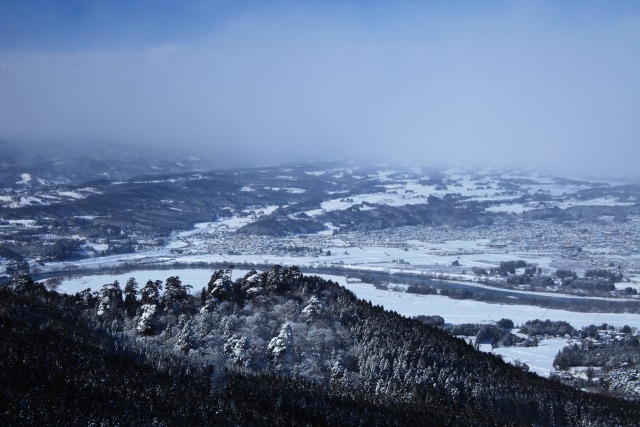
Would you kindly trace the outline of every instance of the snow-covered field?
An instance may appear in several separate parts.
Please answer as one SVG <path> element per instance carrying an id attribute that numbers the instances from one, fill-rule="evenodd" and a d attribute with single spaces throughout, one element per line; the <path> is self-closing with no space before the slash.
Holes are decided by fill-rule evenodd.
<path id="1" fill-rule="evenodd" d="M 555 370 L 553 367 L 553 361 L 558 352 L 564 347 L 570 343 L 570 341 L 562 338 L 549 338 L 540 341 L 538 347 L 501 347 L 492 349 L 490 344 L 480 344 L 480 350 L 487 352 L 491 352 L 502 356 L 506 362 L 513 363 L 517 360 L 527 364 L 531 371 L 537 373 L 538 375 L 547 377 Z"/>
<path id="2" fill-rule="evenodd" d="M 591 324 L 599 325 L 605 323 L 615 326 L 634 325 L 640 326 L 640 315 L 628 313 L 585 313 L 543 308 L 529 305 L 518 305 L 496 304 L 470 300 L 459 300 L 437 295 L 421 295 L 409 293 L 388 291 L 377 289 L 372 284 L 362 283 L 346 283 L 345 277 L 324 275 L 325 278 L 336 281 L 351 290 L 360 298 L 370 301 L 374 304 L 383 306 L 387 309 L 395 311 L 406 316 L 427 315 L 441 315 L 447 323 L 457 324 L 464 323 L 486 323 L 495 322 L 503 318 L 509 318 L 517 325 L 522 324 L 528 320 L 539 319 L 560 320 L 569 322 L 578 329 Z"/>

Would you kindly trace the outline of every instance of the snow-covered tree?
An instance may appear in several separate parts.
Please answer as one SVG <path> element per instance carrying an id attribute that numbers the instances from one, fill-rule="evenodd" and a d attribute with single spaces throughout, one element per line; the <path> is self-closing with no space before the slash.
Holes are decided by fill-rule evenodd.
<path id="1" fill-rule="evenodd" d="M 137 296 L 139 292 L 138 289 L 138 284 L 135 278 L 133 276 L 127 280 L 124 290 L 124 297 L 125 295 L 124 304 L 127 316 L 131 318 L 135 315 L 138 305 Z"/>
<path id="2" fill-rule="evenodd" d="M 188 295 L 188 289 L 190 289 L 192 285 L 182 285 L 182 283 L 178 276 L 171 276 L 166 280 L 165 285 L 165 290 L 164 299 L 165 305 L 168 310 L 175 310 L 179 308 L 180 303 L 183 303 L 187 299 Z"/>
<path id="3" fill-rule="evenodd" d="M 231 270 L 227 269 L 228 270 L 219 270 L 213 273 L 207 287 L 208 297 L 214 297 L 218 300 L 222 300 L 227 299 L 231 291 L 233 283 L 231 279 Z"/>
<path id="4" fill-rule="evenodd" d="M 117 315 L 118 310 L 122 307 L 123 303 L 122 296 L 122 291 L 117 280 L 112 283 L 103 285 L 103 286 L 99 293 L 98 308 L 97 312 L 98 316 L 113 315 Z"/>
<path id="5" fill-rule="evenodd" d="M 276 369 L 281 371 L 290 369 L 294 359 L 294 344 L 292 328 L 288 322 L 282 326 L 278 335 L 271 340 L 267 347 L 267 351 L 271 355 L 276 366 Z"/>
<path id="6" fill-rule="evenodd" d="M 158 305 L 160 300 L 160 292 L 162 289 L 162 280 L 151 281 L 153 280 L 148 280 L 146 284 L 140 292 L 141 296 L 141 304 L 151 304 Z"/>
<path id="7" fill-rule="evenodd" d="M 194 339 L 193 334 L 191 330 L 191 321 L 183 314 L 181 314 L 178 321 L 178 326 L 179 332 L 176 337 L 175 344 L 178 348 L 185 352 L 187 352 L 194 347 Z"/>
<path id="8" fill-rule="evenodd" d="M 263 286 L 269 291 L 279 293 L 284 292 L 290 289 L 301 280 L 302 274 L 297 267 L 286 268 L 276 265 L 270 269 L 263 272 L 262 277 Z"/>
<path id="9" fill-rule="evenodd" d="M 200 311 L 201 314 L 204 314 L 208 312 L 212 312 L 216 306 L 219 302 L 219 301 L 213 294 L 209 294 L 206 298 L 205 302 Z"/>
<path id="10" fill-rule="evenodd" d="M 143 304 L 139 310 L 140 313 L 137 320 L 136 327 L 136 331 L 140 334 L 147 335 L 152 333 L 155 325 L 155 319 L 157 312 L 157 306 L 154 304 Z"/>
<path id="11" fill-rule="evenodd" d="M 237 366 L 248 368 L 250 364 L 251 354 L 247 338 L 242 336 L 234 335 L 228 339 L 224 345 L 224 352 L 229 356 L 233 363 Z"/>
<path id="12" fill-rule="evenodd" d="M 311 319 L 318 315 L 324 307 L 324 303 L 319 299 L 315 296 L 312 296 L 308 303 L 302 311 L 302 313 L 306 315 Z"/>
<path id="13" fill-rule="evenodd" d="M 97 301 L 97 297 L 92 292 L 90 288 L 87 288 L 77 293 L 76 294 L 77 304 L 87 306 L 85 307 L 94 308 Z"/>

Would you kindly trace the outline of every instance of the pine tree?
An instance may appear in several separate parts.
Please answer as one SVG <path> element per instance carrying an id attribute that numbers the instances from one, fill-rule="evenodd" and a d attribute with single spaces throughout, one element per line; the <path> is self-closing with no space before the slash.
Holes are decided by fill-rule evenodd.
<path id="1" fill-rule="evenodd" d="M 136 326 L 136 330 L 139 334 L 148 335 L 153 333 L 155 325 L 155 320 L 157 312 L 157 306 L 154 304 L 145 304 L 140 307 L 140 314 L 138 318 Z"/>
<path id="2" fill-rule="evenodd" d="M 134 317 L 137 310 L 138 306 L 137 296 L 139 292 L 138 289 L 138 282 L 132 277 L 127 280 L 124 290 L 125 299 L 124 302 L 126 314 L 130 318 Z"/>
<path id="3" fill-rule="evenodd" d="M 140 293 L 141 295 L 141 304 L 149 304 L 158 305 L 160 301 L 160 292 L 162 289 L 162 281 L 158 280 L 154 281 L 148 280 L 146 284 L 142 289 Z"/>
<path id="4" fill-rule="evenodd" d="M 122 296 L 122 291 L 117 280 L 112 283 L 103 285 L 99 295 L 98 309 L 97 314 L 100 316 L 110 315 L 114 316 L 118 314 L 118 310 L 122 307 L 123 303 Z"/>
<path id="5" fill-rule="evenodd" d="M 178 321 L 178 326 L 179 332 L 176 338 L 176 347 L 177 347 L 186 353 L 194 347 L 194 341 L 193 334 L 191 330 L 191 321 L 183 314 L 181 314 Z"/>
<path id="6" fill-rule="evenodd" d="M 272 339 L 267 347 L 268 352 L 272 354 L 274 362 L 278 371 L 285 372 L 289 371 L 292 367 L 293 363 L 294 350 L 293 333 L 292 329 L 289 323 L 285 323 L 281 328 L 278 336 L 274 337 Z"/>
<path id="7" fill-rule="evenodd" d="M 165 286 L 165 290 L 164 299 L 167 310 L 171 311 L 175 311 L 180 308 L 180 304 L 186 300 L 188 296 L 188 290 L 192 287 L 189 285 L 185 285 L 183 286 L 181 281 L 178 276 L 170 276 L 166 281 Z"/>

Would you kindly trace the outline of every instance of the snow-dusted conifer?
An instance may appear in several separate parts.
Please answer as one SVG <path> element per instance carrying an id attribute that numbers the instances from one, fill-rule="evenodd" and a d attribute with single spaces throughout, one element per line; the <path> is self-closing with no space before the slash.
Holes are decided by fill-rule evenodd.
<path id="1" fill-rule="evenodd" d="M 165 290 L 164 299 L 167 310 L 174 310 L 178 309 L 180 304 L 186 300 L 188 296 L 188 291 L 191 287 L 191 285 L 182 285 L 182 283 L 178 276 L 171 276 L 166 280 L 165 285 Z"/>
<path id="2" fill-rule="evenodd" d="M 213 273 L 207 287 L 208 296 L 209 298 L 214 297 L 219 300 L 224 300 L 228 295 L 230 291 L 232 283 L 231 276 L 231 270 L 227 269 L 226 271 L 218 270 L 217 272 Z"/>
<path id="3" fill-rule="evenodd" d="M 248 340 L 242 336 L 234 335 L 228 339 L 224 345 L 224 351 L 230 358 L 235 366 L 248 367 L 250 362 L 251 355 Z"/>
<path id="4" fill-rule="evenodd" d="M 98 308 L 97 312 L 98 316 L 102 316 L 110 314 L 116 314 L 116 312 L 122 305 L 122 291 L 117 280 L 110 284 L 105 284 L 100 291 L 99 295 Z"/>
<path id="5" fill-rule="evenodd" d="M 200 313 L 203 314 L 212 312 L 216 306 L 219 302 L 218 298 L 217 298 L 211 293 L 209 293 L 204 304 L 200 310 Z"/>
<path id="6" fill-rule="evenodd" d="M 141 295 L 141 304 L 152 304 L 156 305 L 159 304 L 160 294 L 161 289 L 162 290 L 162 280 L 151 281 L 153 280 L 148 280 L 146 284 L 142 289 L 140 293 Z"/>
<path id="7" fill-rule="evenodd" d="M 278 370 L 286 370 L 290 368 L 293 362 L 294 350 L 293 333 L 290 325 L 287 321 L 282 327 L 278 335 L 271 340 L 267 347 L 268 353 L 272 356 Z"/>
<path id="8" fill-rule="evenodd" d="M 125 295 L 124 303 L 125 309 L 128 317 L 133 317 L 138 307 L 137 295 L 139 294 L 138 288 L 138 284 L 135 278 L 133 276 L 127 280 L 124 290 L 124 297 Z"/>
<path id="9" fill-rule="evenodd" d="M 324 303 L 319 299 L 315 296 L 312 296 L 308 303 L 302 311 L 302 313 L 306 315 L 311 318 L 312 318 L 320 313 L 324 307 Z"/>
<path id="10" fill-rule="evenodd" d="M 179 332 L 176 338 L 176 346 L 183 351 L 187 352 L 194 347 L 194 341 L 193 334 L 191 330 L 191 321 L 183 314 L 181 314 L 178 321 L 178 326 Z"/>
<path id="11" fill-rule="evenodd" d="M 157 311 L 157 306 L 154 304 L 143 304 L 140 309 L 140 314 L 136 326 L 136 331 L 140 334 L 151 334 L 153 331 L 155 318 Z"/>

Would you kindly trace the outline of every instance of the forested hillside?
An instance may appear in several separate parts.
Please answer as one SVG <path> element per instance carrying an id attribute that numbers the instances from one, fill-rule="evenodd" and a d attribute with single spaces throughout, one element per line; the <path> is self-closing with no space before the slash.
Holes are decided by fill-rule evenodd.
<path id="1" fill-rule="evenodd" d="M 117 282 L 105 285 L 99 292 L 61 295 L 23 276 L 0 290 L 0 422 L 4 425 L 36 424 L 157 425 L 574 425 L 637 425 L 640 421 L 640 411 L 633 402 L 580 392 L 510 365 L 493 355 L 477 352 L 468 344 L 436 328 L 359 300 L 346 288 L 314 276 L 303 276 L 298 269 L 274 267 L 262 273 L 252 272 L 233 282 L 229 271 L 216 271 L 195 298 L 189 293 L 189 286 L 173 275 L 163 282 L 154 278 L 141 287 L 132 279 L 122 287 Z"/>

